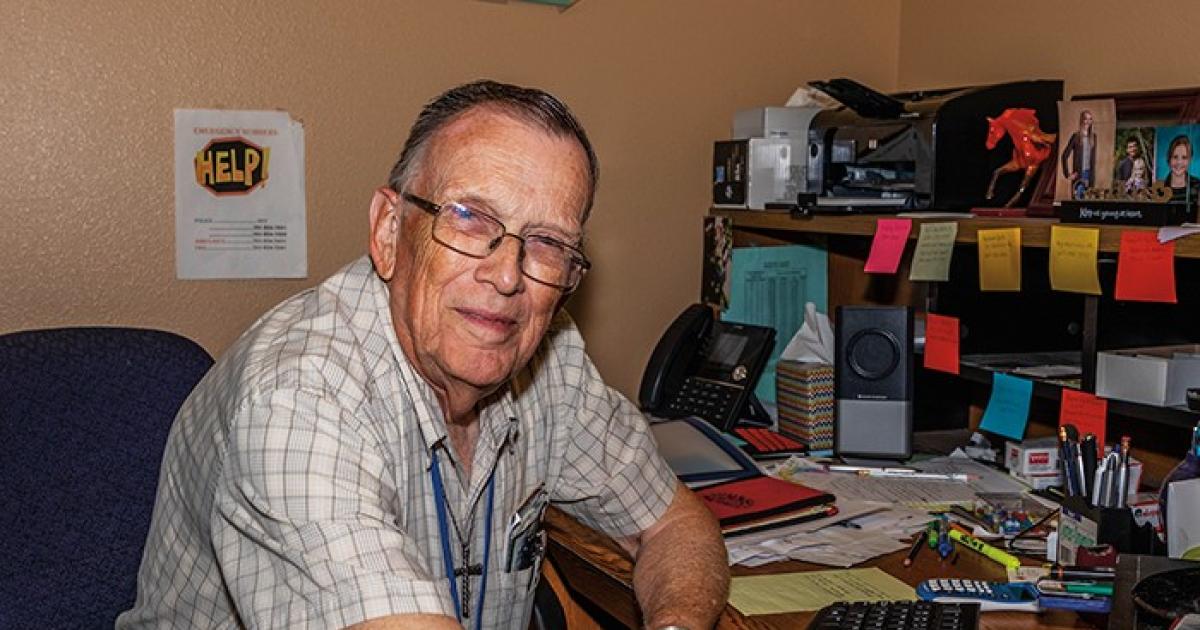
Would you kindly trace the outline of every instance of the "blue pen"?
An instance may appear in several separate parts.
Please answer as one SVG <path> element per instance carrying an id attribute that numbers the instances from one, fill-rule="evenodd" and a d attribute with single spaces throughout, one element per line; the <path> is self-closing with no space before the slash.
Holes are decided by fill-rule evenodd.
<path id="1" fill-rule="evenodd" d="M 1043 594 L 1038 598 L 1039 608 L 1044 609 L 1059 609 L 1080 612 L 1107 613 L 1111 611 L 1111 599 L 1106 597 L 1072 597 L 1050 596 Z"/>

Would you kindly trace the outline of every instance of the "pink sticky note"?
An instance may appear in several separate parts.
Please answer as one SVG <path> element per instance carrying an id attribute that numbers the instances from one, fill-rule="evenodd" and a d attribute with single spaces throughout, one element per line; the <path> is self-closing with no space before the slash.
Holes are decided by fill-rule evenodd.
<path id="1" fill-rule="evenodd" d="M 864 268 L 866 273 L 878 273 L 895 274 L 897 270 L 911 231 L 912 225 L 911 219 L 878 219 L 877 226 L 869 255 Z"/>

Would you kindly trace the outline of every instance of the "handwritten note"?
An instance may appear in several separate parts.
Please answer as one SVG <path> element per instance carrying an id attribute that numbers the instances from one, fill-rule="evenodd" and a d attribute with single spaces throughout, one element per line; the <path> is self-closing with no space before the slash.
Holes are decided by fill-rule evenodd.
<path id="1" fill-rule="evenodd" d="M 895 274 L 897 270 L 911 231 L 912 219 L 878 219 L 874 237 L 869 255 L 864 268 L 866 273 L 874 273 Z"/>
<path id="2" fill-rule="evenodd" d="M 947 281 L 958 228 L 958 222 L 943 222 L 939 223 L 922 223 L 913 256 L 909 279 L 913 281 Z"/>
<path id="3" fill-rule="evenodd" d="M 1126 230 L 1122 232 L 1119 252 L 1115 294 L 1117 300 L 1177 303 L 1174 261 L 1175 242 L 1160 243 L 1153 232 L 1137 230 Z"/>
<path id="4" fill-rule="evenodd" d="M 734 577 L 728 601 L 744 615 L 776 614 L 801 611 L 815 611 L 837 601 L 905 601 L 916 599 L 914 588 L 876 567 L 858 569 L 836 570 Z"/>
<path id="5" fill-rule="evenodd" d="M 956 317 L 939 315 L 929 312 L 926 317 L 926 337 L 924 359 L 924 367 L 959 375 L 959 354 L 960 350 L 959 321 Z"/>
<path id="6" fill-rule="evenodd" d="M 994 373 L 992 393 L 979 428 L 1019 441 L 1023 438 L 1027 424 L 1032 391 L 1033 382 L 998 372 Z"/>
<path id="7" fill-rule="evenodd" d="M 1099 230 L 1095 228 L 1082 228 L 1053 225 L 1051 229 L 1050 246 L 1050 277 L 1052 289 L 1056 290 L 1097 295 L 1101 293 L 1097 268 L 1097 255 L 1099 243 Z"/>
<path id="8" fill-rule="evenodd" d="M 977 235 L 979 258 L 980 289 L 984 291 L 1021 291 L 1021 243 L 1020 228 L 978 230 Z"/>
<path id="9" fill-rule="evenodd" d="M 1105 445 L 1106 429 L 1107 400 L 1089 393 L 1063 387 L 1059 421 L 1059 426 L 1074 425 L 1079 432 L 1081 438 L 1088 433 L 1095 434 L 1097 441 L 1100 456 Z"/>

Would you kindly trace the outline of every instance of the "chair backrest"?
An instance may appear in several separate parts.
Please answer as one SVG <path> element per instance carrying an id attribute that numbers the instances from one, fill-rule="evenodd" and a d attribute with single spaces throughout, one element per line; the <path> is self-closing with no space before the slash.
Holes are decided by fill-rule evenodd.
<path id="1" fill-rule="evenodd" d="M 123 328 L 63 328 L 0 334 L 0 628 L 111 628 L 118 613 L 133 605 L 137 575 L 154 502 L 161 457 L 170 425 L 181 404 L 214 361 L 204 349 L 186 338 L 163 331 Z"/>

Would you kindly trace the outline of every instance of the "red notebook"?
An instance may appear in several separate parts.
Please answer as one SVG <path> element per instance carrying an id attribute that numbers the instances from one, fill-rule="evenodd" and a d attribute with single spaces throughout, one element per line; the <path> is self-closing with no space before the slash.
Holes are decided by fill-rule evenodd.
<path id="1" fill-rule="evenodd" d="M 836 497 L 825 492 L 768 476 L 750 478 L 719 483 L 699 489 L 696 493 L 717 518 L 722 528 L 786 513 L 801 511 L 814 506 L 834 503 Z"/>

